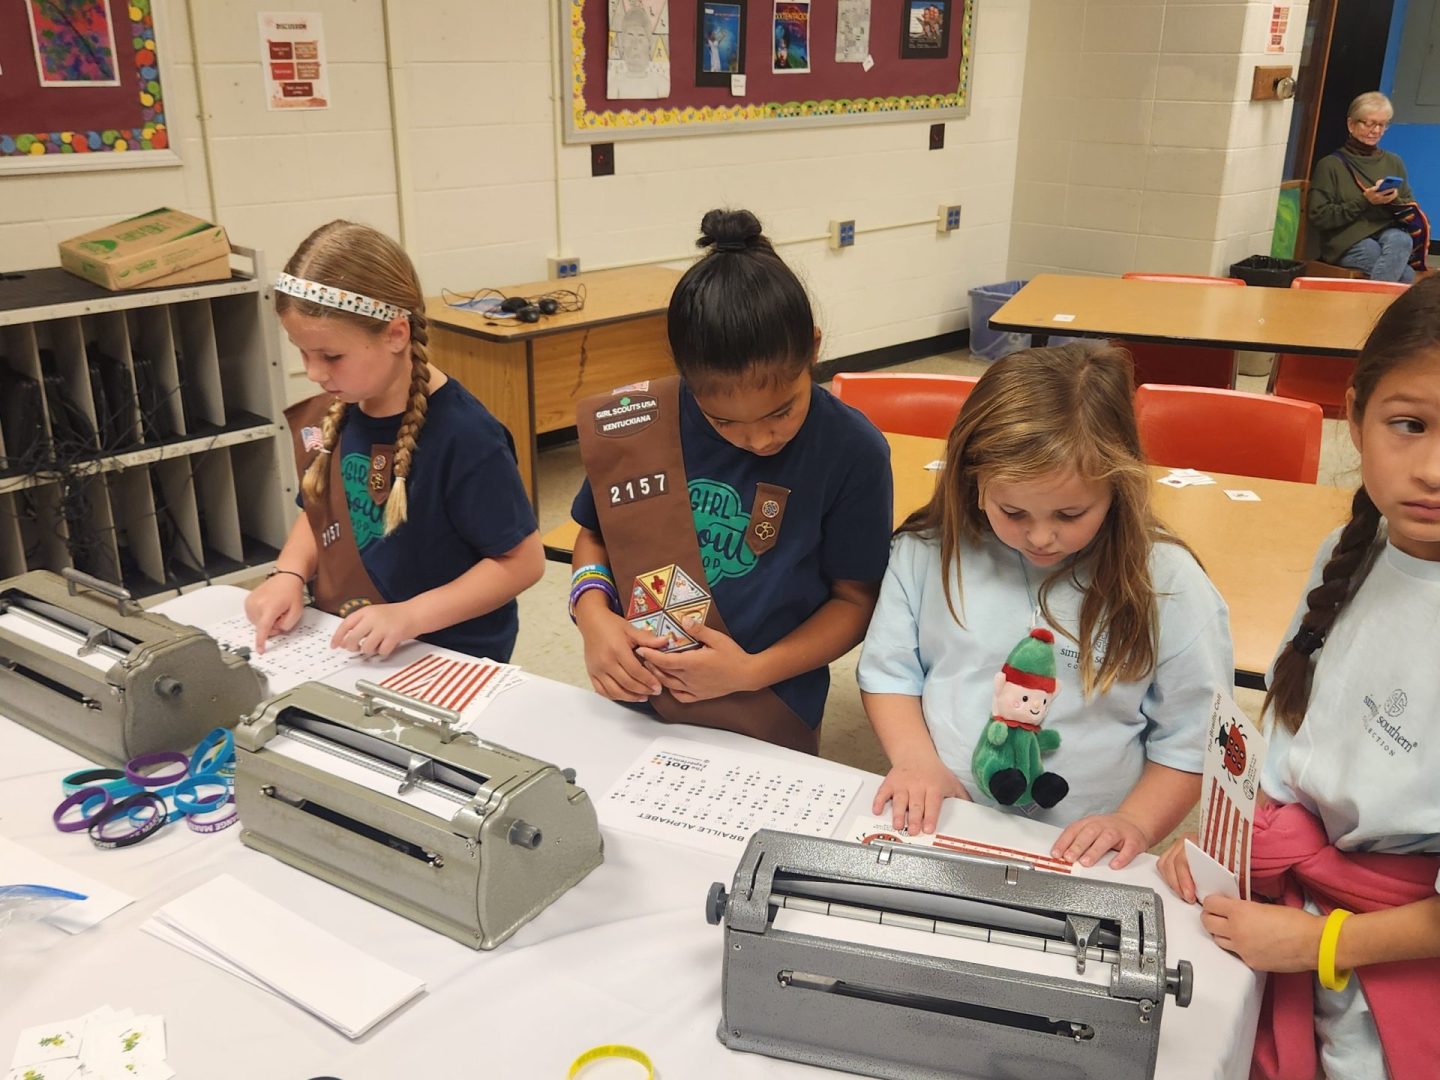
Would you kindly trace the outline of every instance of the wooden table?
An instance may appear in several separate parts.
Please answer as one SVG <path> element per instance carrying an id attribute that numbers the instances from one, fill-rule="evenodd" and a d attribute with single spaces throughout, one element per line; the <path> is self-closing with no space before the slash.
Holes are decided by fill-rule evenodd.
<path id="1" fill-rule="evenodd" d="M 1176 489 L 1156 483 L 1152 490 L 1156 513 L 1194 552 L 1229 606 L 1237 685 L 1263 689 L 1263 679 L 1302 592 L 1314 555 L 1324 537 L 1347 518 L 1353 491 L 1332 487 L 1212 473 L 1217 483 Z M 930 498 L 939 472 L 925 469 L 925 465 L 944 456 L 944 440 L 885 433 L 891 449 L 896 525 Z M 569 563 L 578 526 L 569 521 L 544 535 L 547 557 Z M 1235 502 L 1224 495 L 1224 489 L 1250 489 L 1260 497 L 1258 502 Z M 1170 469 L 1152 466 L 1154 477 L 1166 475 Z"/>
<path id="2" fill-rule="evenodd" d="M 1157 282 L 1043 273 L 1033 279 L 990 318 L 991 329 L 1032 333 L 1038 346 L 1052 334 L 1107 337 L 1272 352 L 1356 356 L 1378 317 L 1393 300 L 1393 294 L 1296 290 L 1260 287 L 1224 288 L 1185 283 Z"/>
<path id="3" fill-rule="evenodd" d="M 533 503 L 537 501 L 538 487 L 535 460 L 537 434 L 574 426 L 576 401 L 636 381 L 673 373 L 664 316 L 680 271 L 653 266 L 587 273 L 574 278 L 503 287 L 504 295 L 532 297 L 558 289 L 586 289 L 585 310 L 542 317 L 538 324 L 504 320 L 449 305 L 439 296 L 425 299 L 430 323 L 430 356 L 440 368 L 471 390 L 514 436 L 520 473 Z"/>

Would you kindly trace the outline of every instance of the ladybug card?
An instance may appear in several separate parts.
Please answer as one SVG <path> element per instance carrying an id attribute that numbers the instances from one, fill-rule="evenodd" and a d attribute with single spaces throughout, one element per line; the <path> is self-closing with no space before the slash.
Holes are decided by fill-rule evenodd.
<path id="1" fill-rule="evenodd" d="M 1258 728 L 1224 691 L 1215 692 L 1208 724 L 1202 783 L 1199 845 L 1187 844 L 1187 855 L 1200 899 L 1214 891 L 1249 899 L 1250 844 L 1256 803 L 1267 744 Z"/>

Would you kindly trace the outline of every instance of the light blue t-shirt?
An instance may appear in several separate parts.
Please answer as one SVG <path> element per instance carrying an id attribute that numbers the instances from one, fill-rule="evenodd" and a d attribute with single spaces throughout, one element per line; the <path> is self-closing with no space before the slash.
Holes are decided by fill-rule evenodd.
<path id="1" fill-rule="evenodd" d="M 1440 737 L 1435 736 L 1435 717 L 1440 708 L 1440 666 L 1435 663 L 1435 643 L 1440 633 L 1440 563 L 1416 559 L 1385 543 L 1358 588 L 1337 617 L 1316 657 L 1309 700 L 1301 728 L 1293 735 L 1280 724 L 1267 724 L 1268 751 L 1262 779 L 1262 790 L 1275 801 L 1302 804 L 1322 821 L 1330 842 L 1343 851 L 1440 853 L 1440 801 L 1433 796 L 1440 767 Z M 1325 1074 L 1350 1080 L 1385 1080 L 1387 1074 L 1375 1025 L 1359 979 L 1351 979 L 1345 991 L 1327 991 L 1316 982 L 1316 1014 Z M 1317 585 L 1339 535 L 1338 529 L 1322 545 L 1284 640 L 1294 635 L 1307 608 L 1305 597 Z M 1307 911 L 1320 911 L 1307 897 Z"/>
<path id="2" fill-rule="evenodd" d="M 1061 747 L 1043 756 L 1045 767 L 1068 780 L 1070 793 L 1050 811 L 1032 805 L 1021 812 L 1060 827 L 1086 815 L 1113 812 L 1137 782 L 1148 759 L 1179 770 L 1201 773 L 1205 733 L 1214 689 L 1233 686 L 1233 660 L 1226 604 L 1192 556 L 1178 544 L 1156 543 L 1148 562 L 1157 597 L 1159 634 L 1158 664 L 1148 679 L 1117 684 L 1106 694 L 1082 700 L 1077 648 L 1059 629 L 1077 632 L 1082 594 L 1069 580 L 1057 583 L 1048 594 L 1055 638 L 1058 691 L 1043 725 L 1060 733 Z M 995 678 L 1012 648 L 1030 632 L 1039 587 L 1050 571 L 1034 567 L 992 535 L 960 552 L 963 605 L 955 601 L 963 626 L 950 614 L 942 585 L 939 543 L 908 533 L 897 537 L 858 668 L 859 687 L 866 692 L 918 696 L 938 754 L 977 802 L 995 805 L 979 788 L 970 769 L 973 749 L 990 715 Z M 1103 641 L 1094 648 L 1096 667 L 1104 655 Z"/>

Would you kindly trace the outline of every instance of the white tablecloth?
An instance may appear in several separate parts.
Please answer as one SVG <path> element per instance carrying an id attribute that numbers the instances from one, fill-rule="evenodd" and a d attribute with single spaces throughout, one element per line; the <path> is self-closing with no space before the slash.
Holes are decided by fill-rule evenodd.
<path id="1" fill-rule="evenodd" d="M 705 923 L 702 903 L 711 881 L 730 882 L 737 860 L 614 831 L 606 833 L 605 863 L 497 950 L 479 953 L 239 844 L 238 827 L 207 837 L 173 825 L 135 848 L 101 852 L 82 835 L 59 833 L 50 822 L 62 775 L 85 764 L 79 757 L 8 720 L 0 719 L 0 834 L 137 897 L 136 902 L 79 936 L 29 921 L 0 932 L 0 1071 L 22 1027 L 81 1014 L 105 1003 L 164 1016 L 171 1064 L 183 1080 L 250 1080 L 328 1075 L 350 1080 L 392 1080 L 399 1077 L 561 1078 L 576 1055 L 595 1044 L 624 1042 L 646 1050 L 664 1079 L 819 1076 L 819 1069 L 726 1050 L 714 1036 L 720 1012 L 721 929 Z M 229 873 L 427 984 L 427 992 L 354 1043 L 303 1011 L 143 932 L 138 927 L 156 908 L 221 873 Z M 723 732 L 661 725 L 587 692 L 537 677 L 498 698 L 476 728 L 484 737 L 576 771 L 596 802 L 657 735 L 666 734 L 783 758 L 791 752 Z M 1154 887 L 1164 898 L 1169 966 L 1184 957 L 1194 963 L 1195 997 L 1188 1010 L 1165 1005 L 1158 1078 L 1245 1078 L 1259 1002 L 1260 980 L 1208 939 L 1195 909 L 1168 895 L 1147 855 L 1123 872 L 1095 871 L 1095 875 Z M 1031 850 L 1047 850 L 1054 830 L 1015 816 L 952 801 L 943 823 L 948 832 Z M 171 600 L 161 610 L 183 622 L 220 619 L 238 609 L 240 590 L 214 587 Z M 428 649 L 412 644 L 381 667 L 367 664 L 362 675 L 378 680 Z M 868 804 L 880 779 L 867 774 L 856 806 Z M 630 1066 L 594 1070 L 596 1077 L 635 1075 Z M 346 672 L 327 681 L 346 686 Z"/>

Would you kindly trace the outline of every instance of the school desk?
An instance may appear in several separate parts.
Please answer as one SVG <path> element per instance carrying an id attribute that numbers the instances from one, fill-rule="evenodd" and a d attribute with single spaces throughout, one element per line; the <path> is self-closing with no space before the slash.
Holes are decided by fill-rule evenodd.
<path id="1" fill-rule="evenodd" d="M 9 839 L 133 895 L 135 902 L 79 936 L 37 923 L 14 923 L 0 931 L 0 985 L 24 991 L 0 994 L 0 1052 L 8 1056 L 21 1028 L 79 1015 L 106 1003 L 164 1016 L 169 1064 L 182 1077 L 208 1080 L 332 1076 L 355 1080 L 426 1076 L 563 1078 L 576 1055 L 597 1044 L 628 1043 L 647 1051 L 661 1077 L 690 1080 L 819 1077 L 816 1068 L 726 1050 L 714 1036 L 720 1012 L 722 929 L 705 923 L 703 900 L 712 881 L 731 882 L 738 858 L 617 831 L 605 831 L 605 863 L 492 952 L 477 952 L 240 844 L 237 827 L 206 837 L 174 824 L 132 849 L 98 852 L 83 834 L 61 834 L 49 823 L 63 774 L 82 765 L 77 756 L 8 720 L 0 719 L 0 828 Z M 224 872 L 426 983 L 426 992 L 355 1043 L 296 1007 L 141 931 L 154 910 Z M 479 722 L 482 736 L 577 771 L 578 781 L 597 802 L 660 734 L 784 759 L 794 753 L 724 732 L 659 724 L 580 689 L 535 677 L 497 700 Z M 1197 909 L 1168 894 L 1147 854 L 1125 871 L 1092 873 L 1155 888 L 1164 898 L 1169 965 L 1186 958 L 1194 965 L 1194 1000 L 1188 1010 L 1165 1004 L 1156 1077 L 1172 1080 L 1246 1077 L 1262 981 L 1204 935 Z M 971 804 L 956 803 L 948 827 L 960 835 L 1026 850 L 1048 850 L 1055 829 Z M 167 602 L 162 609 L 176 619 L 223 618 L 240 610 L 239 590 L 212 587 Z M 377 679 L 428 647 L 411 645 L 386 664 L 366 664 L 362 674 Z M 864 773 L 857 806 L 869 802 L 881 778 Z M 343 685 L 356 671 L 327 680 Z"/>
<path id="2" fill-rule="evenodd" d="M 496 318 L 447 304 L 443 297 L 427 297 L 430 357 L 441 369 L 467 386 L 508 429 L 514 439 L 521 477 L 533 503 L 537 500 L 536 436 L 575 425 L 575 405 L 581 398 L 640 380 L 664 376 L 673 372 L 665 325 L 665 311 L 681 271 L 649 266 L 588 273 L 573 278 L 502 287 L 504 295 L 532 297 L 558 289 L 586 290 L 584 310 L 542 317 L 537 324 Z"/>
<path id="3" fill-rule="evenodd" d="M 1156 483 L 1152 489 L 1157 514 L 1192 548 L 1229 606 L 1237 685 L 1263 689 L 1263 677 L 1285 632 L 1319 546 L 1328 533 L 1346 520 L 1354 490 L 1215 473 L 1216 484 L 1175 489 Z M 894 489 L 894 524 L 929 500 L 939 473 L 924 466 L 943 457 L 945 440 L 884 433 L 890 446 Z M 578 527 L 571 520 L 543 535 L 547 558 L 569 564 Z M 1260 498 L 1258 502 L 1236 502 L 1224 495 L 1225 489 L 1254 491 Z M 1157 480 L 1170 470 L 1152 466 L 1151 473 Z"/>
<path id="4" fill-rule="evenodd" d="M 1038 346 L 1051 335 L 1111 337 L 1155 342 L 1275 352 L 1356 356 L 1376 321 L 1394 295 L 1255 287 L 1221 288 L 1182 282 L 1161 282 L 1056 274 L 1038 274 L 990 318 L 991 329 L 1032 333 Z"/>

